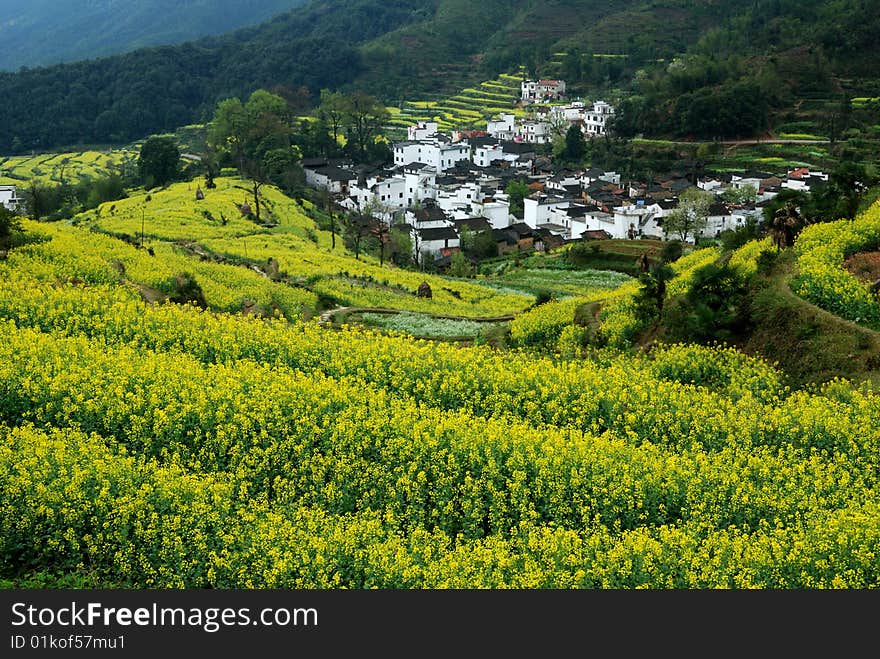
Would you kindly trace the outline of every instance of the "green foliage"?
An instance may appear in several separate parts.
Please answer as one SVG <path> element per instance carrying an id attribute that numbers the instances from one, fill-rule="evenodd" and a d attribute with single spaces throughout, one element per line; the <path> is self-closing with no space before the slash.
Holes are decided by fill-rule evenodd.
<path id="1" fill-rule="evenodd" d="M 509 209 L 510 213 L 516 215 L 523 211 L 523 199 L 530 194 L 531 191 L 526 183 L 520 180 L 516 179 L 510 181 L 506 187 L 505 191 L 509 198 Z"/>
<path id="2" fill-rule="evenodd" d="M 460 231 L 460 239 L 461 249 L 464 254 L 479 261 L 484 259 L 493 258 L 498 255 L 498 247 L 491 231 L 483 231 L 475 232 L 465 228 Z"/>
<path id="3" fill-rule="evenodd" d="M 730 188 L 723 193 L 721 197 L 724 201 L 735 204 L 744 204 L 753 203 L 756 201 L 757 191 L 755 187 L 751 185 L 747 185 L 739 188 Z"/>
<path id="4" fill-rule="evenodd" d="M 147 189 L 158 186 L 164 186 L 178 178 L 180 167 L 180 151 L 174 139 L 170 137 L 149 137 L 141 148 L 138 160 L 138 166 L 139 176 Z"/>
<path id="5" fill-rule="evenodd" d="M 180 304 L 190 304 L 204 309 L 208 306 L 203 292 L 201 287 L 194 276 L 188 272 L 184 272 L 178 274 L 173 277 L 169 285 L 171 291 L 168 297 L 170 301 Z"/>
<path id="6" fill-rule="evenodd" d="M 761 237 L 762 232 L 756 215 L 750 214 L 746 218 L 742 225 L 732 229 L 727 229 L 720 234 L 723 250 L 732 252 L 748 243 Z"/>
<path id="7" fill-rule="evenodd" d="M 563 160 L 570 163 L 577 164 L 582 162 L 586 153 L 586 144 L 582 130 L 577 126 L 573 125 L 568 128 L 565 134 L 565 145 L 561 155 Z"/>
<path id="8" fill-rule="evenodd" d="M 21 230 L 21 224 L 17 215 L 12 211 L 7 209 L 5 205 L 0 204 L 0 250 L 4 250 L 8 249 L 12 242 L 13 234 Z"/>
<path id="9" fill-rule="evenodd" d="M 39 183 L 34 180 L 23 190 L 24 208 L 27 215 L 35 220 L 46 219 L 52 221 L 72 218 L 78 213 L 96 208 L 104 203 L 126 198 L 127 194 L 123 180 L 116 173 L 105 177 L 82 179 L 74 185 L 66 185 L 46 183 Z"/>
<path id="10" fill-rule="evenodd" d="M 448 274 L 454 277 L 469 277 L 473 275 L 474 269 L 466 255 L 461 251 L 456 251 L 451 258 Z"/>
<path id="11" fill-rule="evenodd" d="M 378 0 L 343 0 L 334 4 L 334 11 L 327 13 L 324 2 L 312 3 L 271 20 L 258 28 L 197 43 L 147 49 L 106 59 L 32 69 L 15 74 L 0 74 L 0 90 L 19 100 L 8 108 L 7 120 L 0 128 L 0 153 L 76 144 L 125 143 L 194 123 L 210 115 L 218 100 L 229 96 L 244 98 L 259 88 L 293 84 L 307 88 L 314 97 L 323 88 L 337 88 L 351 81 L 365 66 L 357 47 L 371 39 L 425 16 L 424 9 L 409 2 Z M 59 121 L 57 107 L 65 107 L 65 121 Z M 46 93 L 33 94 L 36 88 Z"/>
<path id="12" fill-rule="evenodd" d="M 269 182 L 293 194 L 304 187 L 304 174 L 297 160 L 299 153 L 293 145 L 288 105 L 282 97 L 261 89 L 253 92 L 244 104 L 237 98 L 226 99 L 218 104 L 208 129 L 207 142 L 211 150 L 227 163 L 237 167 L 242 177 L 250 179 L 254 206 L 255 219 L 258 223 L 262 221 L 261 211 L 260 188 Z"/>
<path id="13" fill-rule="evenodd" d="M 658 320 L 663 311 L 667 292 L 667 284 L 674 276 L 673 270 L 668 266 L 664 264 L 653 267 L 649 272 L 640 274 L 639 279 L 641 286 L 633 297 L 634 311 L 637 320 L 644 325 Z"/>
<path id="14" fill-rule="evenodd" d="M 677 240 L 670 240 L 665 242 L 661 251 L 660 258 L 663 263 L 672 263 L 678 260 L 683 255 L 683 245 L 681 241 Z"/>
<path id="15" fill-rule="evenodd" d="M 16 2 L 4 6 L 9 26 L 4 31 L 4 42 L 0 50 L 0 70 L 14 71 L 24 67 L 49 66 L 57 63 L 94 59 L 149 46 L 178 43 L 258 24 L 303 3 L 303 0 L 264 0 L 244 4 L 236 0 L 216 0 L 194 3 L 167 3 L 160 0 L 141 0 L 135 3 L 88 3 L 77 7 L 53 2 Z"/>
<path id="16" fill-rule="evenodd" d="M 706 227 L 709 208 L 714 198 L 712 194 L 695 187 L 690 187 L 679 195 L 678 207 L 663 218 L 663 230 L 668 235 L 676 235 L 683 242 L 689 239 L 696 241 Z"/>
<path id="17" fill-rule="evenodd" d="M 690 287 L 685 296 L 677 300 L 677 304 L 669 308 L 664 316 L 664 321 L 670 336 L 677 341 L 708 343 L 716 341 L 729 341 L 745 327 L 747 311 L 743 306 L 746 294 L 746 285 L 737 271 L 727 266 L 709 264 L 695 271 Z"/>

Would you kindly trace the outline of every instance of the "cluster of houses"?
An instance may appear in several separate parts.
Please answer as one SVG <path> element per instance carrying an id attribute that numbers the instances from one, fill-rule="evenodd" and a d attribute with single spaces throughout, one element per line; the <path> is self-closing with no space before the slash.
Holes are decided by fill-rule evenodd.
<path id="1" fill-rule="evenodd" d="M 447 261 L 461 246 L 462 231 L 491 232 L 500 254 L 514 250 L 545 250 L 572 240 L 605 239 L 671 238 L 663 228 L 664 218 L 677 207 L 680 193 L 695 186 L 715 195 L 706 226 L 698 236 L 687 235 L 690 241 L 702 236 L 711 237 L 744 224 L 750 216 L 760 216 L 762 207 L 784 188 L 807 191 L 827 181 L 827 174 L 797 168 L 782 178 L 766 172 L 752 171 L 697 179 L 685 172 L 671 172 L 652 181 L 622 181 L 619 173 L 595 168 L 578 171 L 558 170 L 550 157 L 539 155 L 533 143 L 500 138 L 491 121 L 486 131 L 448 135 L 439 132 L 435 123 L 423 122 L 409 128 L 407 140 L 393 145 L 394 163 L 387 167 L 355 166 L 350 162 L 312 159 L 302 161 L 308 184 L 330 190 L 339 205 L 349 212 L 368 216 L 411 234 L 414 256 L 420 263 Z M 512 180 L 525 181 L 530 191 L 513 213 L 507 191 Z M 737 204 L 729 201 L 725 191 L 750 189 Z"/>
<path id="2" fill-rule="evenodd" d="M 530 106 L 529 116 L 519 119 L 512 113 L 504 113 L 487 123 L 486 134 L 499 140 L 521 142 L 533 144 L 548 144 L 557 136 L 564 136 L 570 126 L 577 126 L 587 138 L 605 135 L 609 129 L 609 121 L 614 117 L 615 111 L 609 103 L 599 100 L 590 105 L 578 100 L 564 105 L 546 105 Z"/>

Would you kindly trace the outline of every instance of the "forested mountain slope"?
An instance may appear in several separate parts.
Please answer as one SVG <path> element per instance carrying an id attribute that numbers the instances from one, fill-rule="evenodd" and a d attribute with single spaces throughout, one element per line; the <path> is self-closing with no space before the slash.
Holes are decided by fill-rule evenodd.
<path id="1" fill-rule="evenodd" d="M 59 2 L 55 0 L 0 0 L 0 70 L 16 70 L 22 67 L 33 67 L 107 56 L 150 46 L 178 43 L 209 35 L 219 35 L 241 27 L 257 24 L 302 4 L 307 0 L 89 0 L 78 2 Z"/>
<path id="2" fill-rule="evenodd" d="M 174 46 L 148 48 L 119 56 L 0 75 L 0 91 L 9 101 L 0 110 L 0 153 L 16 153 L 80 144 L 119 143 L 206 119 L 218 100 L 235 95 L 242 97 L 259 87 L 278 90 L 305 108 L 322 88 L 364 89 L 389 103 L 442 96 L 521 65 L 535 75 L 564 77 L 573 93 L 615 95 L 626 100 L 618 127 L 622 133 L 704 138 L 757 136 L 790 111 L 793 121 L 830 121 L 829 133 L 844 125 L 848 99 L 858 97 L 869 101 L 880 94 L 878 81 L 880 0 L 757 0 L 744 4 L 718 1 L 649 0 L 527 0 L 470 2 L 466 0 L 313 0 L 306 5 L 255 27 Z"/>

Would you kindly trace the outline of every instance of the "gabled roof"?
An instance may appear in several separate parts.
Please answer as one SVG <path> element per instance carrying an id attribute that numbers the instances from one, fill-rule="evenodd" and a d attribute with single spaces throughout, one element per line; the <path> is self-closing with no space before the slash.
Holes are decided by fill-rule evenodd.
<path id="1" fill-rule="evenodd" d="M 327 159 L 318 157 L 319 158 L 303 158 L 301 161 L 301 167 L 311 169 L 316 169 L 327 166 L 329 163 Z"/>
<path id="2" fill-rule="evenodd" d="M 435 169 L 432 166 L 421 162 L 415 161 L 405 165 L 403 168 L 405 172 L 416 172 L 421 171 L 427 168 Z"/>
<path id="3" fill-rule="evenodd" d="M 611 235 L 607 231 L 603 230 L 589 230 L 583 231 L 580 235 L 580 239 L 591 240 L 606 239 L 610 239 Z"/>
<path id="4" fill-rule="evenodd" d="M 509 245 L 513 245 L 517 243 L 517 237 L 516 233 L 509 230 L 509 227 L 504 229 L 493 229 L 492 232 L 493 239 L 497 242 L 503 242 Z"/>
<path id="5" fill-rule="evenodd" d="M 438 206 L 432 204 L 426 205 L 416 211 L 415 216 L 419 222 L 444 220 L 447 219 L 446 213 Z"/>
<path id="6" fill-rule="evenodd" d="M 488 219 L 481 217 L 477 217 L 475 218 L 467 218 L 453 221 L 457 231 L 467 227 L 468 230 L 476 232 L 492 230 L 492 226 Z"/>
<path id="7" fill-rule="evenodd" d="M 440 227 L 438 228 L 430 228 L 418 230 L 420 238 L 424 241 L 457 240 L 459 237 L 456 231 L 451 227 Z"/>
<path id="8" fill-rule="evenodd" d="M 533 229 L 529 225 L 524 222 L 520 222 L 512 224 L 507 229 L 513 231 L 521 238 L 529 237 L 533 235 Z"/>
<path id="9" fill-rule="evenodd" d="M 316 173 L 327 178 L 332 181 L 349 181 L 357 179 L 359 175 L 351 170 L 343 169 L 336 166 L 328 166 L 316 170 Z"/>

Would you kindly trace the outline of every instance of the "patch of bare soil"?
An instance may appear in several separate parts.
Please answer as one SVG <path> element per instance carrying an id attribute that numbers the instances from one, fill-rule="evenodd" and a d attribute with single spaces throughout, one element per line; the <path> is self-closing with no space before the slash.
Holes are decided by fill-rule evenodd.
<path id="1" fill-rule="evenodd" d="M 850 272 L 861 280 L 872 283 L 880 280 L 880 251 L 864 252 L 855 254 L 846 259 L 843 266 Z"/>

